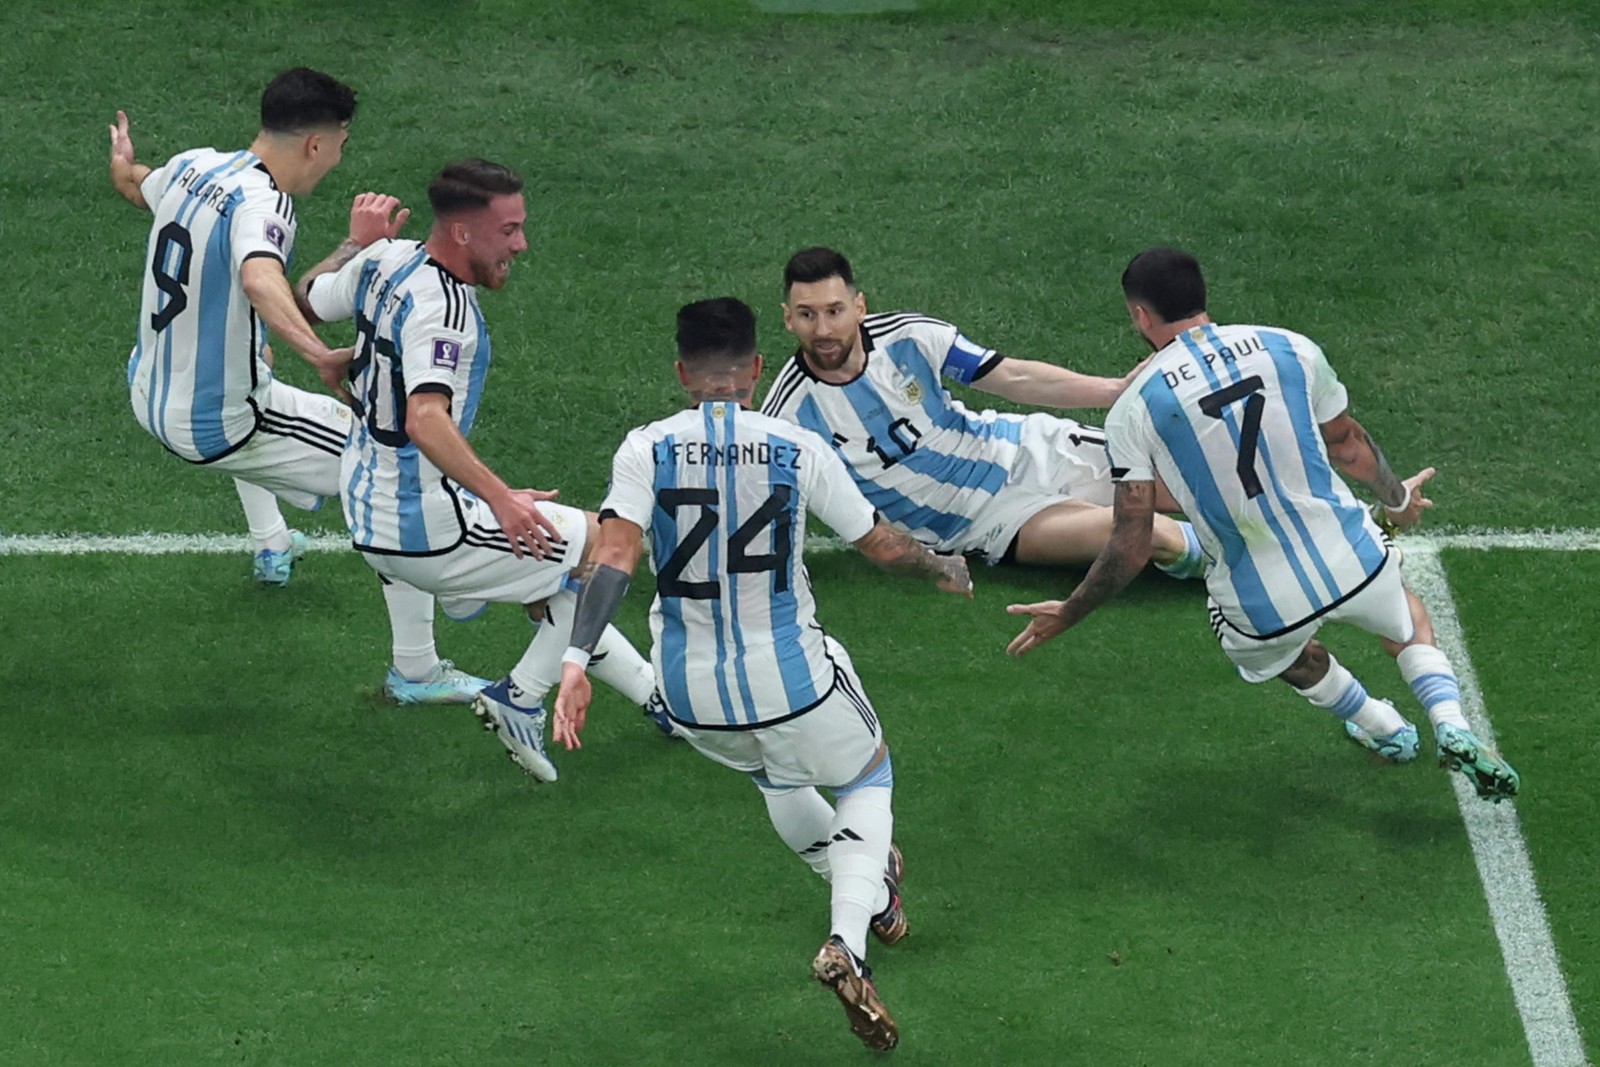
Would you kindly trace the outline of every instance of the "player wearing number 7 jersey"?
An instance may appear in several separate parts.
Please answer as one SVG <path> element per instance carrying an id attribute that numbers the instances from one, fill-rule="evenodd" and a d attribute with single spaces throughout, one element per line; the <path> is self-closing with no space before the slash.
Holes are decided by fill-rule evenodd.
<path id="1" fill-rule="evenodd" d="M 885 944 L 900 940 L 907 928 L 897 889 L 903 866 L 891 842 L 893 772 L 879 720 L 844 649 L 818 625 L 802 553 L 809 512 L 882 567 L 936 579 L 941 589 L 970 597 L 971 583 L 963 557 L 937 557 L 878 518 L 828 444 L 811 432 L 747 409 L 761 371 L 753 312 L 739 300 L 722 298 L 686 305 L 678 315 L 678 373 L 695 406 L 629 433 L 614 459 L 612 485 L 602 509 L 594 571 L 581 592 L 556 709 L 555 739 L 575 748 L 589 700 L 585 668 L 603 628 L 618 606 L 649 536 L 658 589 L 651 615 L 656 675 L 669 713 L 693 746 L 712 760 L 749 774 L 764 796 L 775 830 L 806 863 L 831 883 L 832 935 L 813 960 L 814 975 L 840 998 L 854 1032 L 871 1048 L 894 1048 L 898 1034 L 864 963 L 868 928 Z M 820 786 L 834 792 L 836 808 L 817 793 Z"/>
<path id="2" fill-rule="evenodd" d="M 1121 280 L 1131 321 L 1157 353 L 1112 408 L 1106 426 L 1115 489 L 1113 537 L 1069 600 L 1011 607 L 1012 613 L 1035 616 L 1009 649 L 1018 656 L 1074 625 L 1125 585 L 1148 557 L 1155 479 L 1163 479 L 1193 523 L 1211 563 L 1207 576 L 1211 622 L 1225 652 L 1248 682 L 1283 678 L 1311 703 L 1337 715 L 1351 738 L 1391 760 L 1406 761 L 1418 754 L 1417 731 L 1389 703 L 1375 699 L 1314 637 L 1325 621 L 1344 621 L 1376 634 L 1431 717 L 1441 763 L 1467 775 L 1481 797 L 1498 800 L 1517 794 L 1517 773 L 1472 733 L 1462 713 L 1458 681 L 1446 656 L 1435 645 L 1426 607 L 1401 582 L 1399 554 L 1337 472 L 1370 488 L 1394 528 L 1410 528 L 1432 502 L 1421 494 L 1431 468 L 1402 483 L 1362 426 L 1349 414 L 1347 393 L 1316 343 L 1287 329 L 1214 324 L 1206 311 L 1205 281 L 1194 257 L 1164 246 L 1141 252 L 1128 266 Z"/>
<path id="3" fill-rule="evenodd" d="M 312 509 L 338 492 L 340 459 L 351 425 L 349 410 L 332 396 L 297 389 L 274 377 L 268 333 L 312 363 L 328 388 L 339 391 L 351 352 L 325 346 L 301 312 L 287 278 L 297 233 L 293 196 L 311 193 L 340 161 L 356 105 L 354 89 L 320 71 L 297 67 L 277 75 L 261 93 L 261 129 L 248 149 L 227 152 L 204 147 L 179 153 L 155 169 L 137 162 L 125 113 L 111 129 L 110 178 L 119 195 L 154 215 L 147 253 L 137 338 L 127 369 L 132 409 L 139 423 L 171 452 L 196 466 L 232 475 L 256 547 L 254 575 L 263 585 L 286 586 L 306 541 L 284 523 L 277 500 Z M 486 684 L 436 656 L 431 596 L 394 582 L 383 587 L 392 628 L 394 661 L 384 684 L 387 695 L 401 703 L 467 703 Z M 318 269 L 335 267 L 378 238 L 394 236 L 410 214 L 393 198 L 367 192 L 352 205 L 350 236 Z"/>

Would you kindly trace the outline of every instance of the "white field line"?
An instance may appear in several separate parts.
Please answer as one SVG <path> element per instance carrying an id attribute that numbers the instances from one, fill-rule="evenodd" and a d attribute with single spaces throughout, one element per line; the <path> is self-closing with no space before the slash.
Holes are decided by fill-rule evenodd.
<path id="1" fill-rule="evenodd" d="M 1588 1062 L 1514 803 L 1491 804 L 1479 799 L 1463 775 L 1450 774 L 1460 808 L 1535 1067 L 1587 1067 Z M 1408 583 L 1427 605 L 1439 647 L 1448 655 L 1458 675 L 1464 711 L 1475 734 L 1490 746 L 1495 742 L 1450 586 L 1436 544 L 1413 538 L 1404 542 L 1404 570 Z M 1475 543 L 1444 541 L 1452 547 L 1482 547 Z M 1543 543 L 1504 547 L 1554 547 Z"/>
<path id="2" fill-rule="evenodd" d="M 44 535 L 0 535 L 0 555 L 71 555 L 101 553 L 140 555 L 249 553 L 253 550 L 249 538 L 241 534 L 180 534 L 150 533 L 129 535 L 52 534 Z M 1600 550 L 1600 529 L 1581 529 L 1558 531 L 1469 530 L 1445 531 L 1401 537 L 1401 546 L 1412 552 L 1417 548 L 1532 549 L 1567 551 Z M 351 544 L 343 534 L 316 533 L 309 535 L 309 550 L 323 552 L 348 550 Z M 845 547 L 836 537 L 810 536 L 806 542 L 807 551 L 824 552 Z"/>

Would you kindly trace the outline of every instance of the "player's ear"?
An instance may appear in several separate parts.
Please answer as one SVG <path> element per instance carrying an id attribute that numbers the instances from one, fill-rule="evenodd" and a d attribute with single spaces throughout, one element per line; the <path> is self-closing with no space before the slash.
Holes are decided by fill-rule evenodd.
<path id="1" fill-rule="evenodd" d="M 786 302 L 780 304 L 783 314 L 783 320 L 784 326 L 787 332 L 794 333 L 792 321 L 792 315 L 790 307 Z"/>
<path id="2" fill-rule="evenodd" d="M 854 303 L 858 316 L 863 317 L 867 314 L 867 304 L 864 292 L 860 290 L 857 290 Z"/>
<path id="3" fill-rule="evenodd" d="M 681 384 L 687 389 L 690 384 L 688 372 L 683 362 L 679 359 L 675 364 L 677 374 Z"/>
<path id="4" fill-rule="evenodd" d="M 754 355 L 752 370 L 752 383 L 760 380 L 764 363 L 764 358 L 759 352 Z"/>

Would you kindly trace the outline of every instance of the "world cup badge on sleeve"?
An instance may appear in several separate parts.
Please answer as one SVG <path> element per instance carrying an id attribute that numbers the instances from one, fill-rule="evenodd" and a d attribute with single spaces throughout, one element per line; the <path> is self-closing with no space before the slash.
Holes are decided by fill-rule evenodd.
<path id="1" fill-rule="evenodd" d="M 461 346 L 459 342 L 445 339 L 436 339 L 433 343 L 431 363 L 436 367 L 454 371 L 458 364 L 461 352 Z"/>
<path id="2" fill-rule="evenodd" d="M 287 240 L 287 235 L 284 229 L 277 221 L 269 219 L 264 222 L 264 238 L 281 251 L 283 251 Z"/>

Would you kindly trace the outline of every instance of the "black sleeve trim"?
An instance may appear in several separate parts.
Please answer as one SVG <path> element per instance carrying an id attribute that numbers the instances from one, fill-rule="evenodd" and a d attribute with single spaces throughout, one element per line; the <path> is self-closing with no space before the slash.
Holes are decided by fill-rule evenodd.
<path id="1" fill-rule="evenodd" d="M 614 509 L 608 508 L 604 508 L 597 514 L 598 521 L 603 522 L 609 519 L 619 519 L 622 517 Z"/>
<path id="2" fill-rule="evenodd" d="M 978 367 L 971 378 L 971 382 L 975 382 L 981 379 L 997 367 L 1006 357 L 999 352 L 995 352 Z"/>
<path id="3" fill-rule="evenodd" d="M 453 398 L 453 388 L 448 384 L 433 382 L 425 382 L 410 390 L 410 395 L 425 393 L 434 393 L 441 394 L 449 398 Z"/>
<path id="4" fill-rule="evenodd" d="M 240 262 L 247 262 L 251 259 L 259 257 L 270 258 L 286 266 L 285 258 L 278 253 L 264 250 L 256 250 L 246 254 L 245 258 Z"/>

